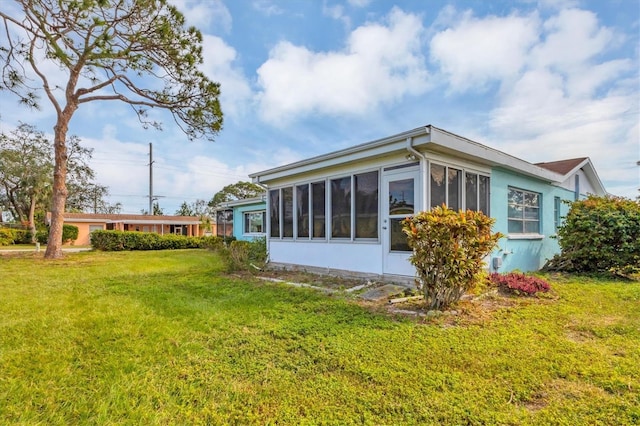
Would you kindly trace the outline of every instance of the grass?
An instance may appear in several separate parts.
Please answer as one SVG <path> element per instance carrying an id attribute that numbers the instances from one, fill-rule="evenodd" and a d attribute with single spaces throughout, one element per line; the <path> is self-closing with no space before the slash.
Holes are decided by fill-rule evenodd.
<path id="1" fill-rule="evenodd" d="M 68 254 L 62 261 L 46 261 L 33 254 L 0 256 L 0 418 L 3 424 L 451 424 L 639 424 L 640 411 L 640 284 L 589 278 L 551 277 L 555 299 L 524 299 L 472 321 L 445 322 L 408 319 L 370 310 L 347 298 L 250 279 L 224 275 L 219 257 L 207 251 L 185 251 Z"/>

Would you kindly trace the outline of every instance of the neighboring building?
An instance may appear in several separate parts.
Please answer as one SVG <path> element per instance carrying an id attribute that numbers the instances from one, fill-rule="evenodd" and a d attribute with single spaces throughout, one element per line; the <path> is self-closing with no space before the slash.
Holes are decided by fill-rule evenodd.
<path id="1" fill-rule="evenodd" d="M 162 235 L 167 234 L 175 234 L 187 236 L 201 236 L 200 223 L 199 217 L 185 216 L 143 215 L 109 214 L 64 213 L 64 224 L 71 225 L 78 227 L 78 239 L 72 243 L 76 245 L 90 245 L 90 233 L 96 230 L 114 230 L 148 232 L 154 232 Z M 50 223 L 50 213 L 47 213 L 47 223 Z"/>
<path id="2" fill-rule="evenodd" d="M 227 202 L 222 204 L 217 212 L 218 224 L 218 235 L 223 236 L 223 235 L 232 236 L 239 240 L 251 240 L 266 236 L 266 194 L 259 197 L 244 199 Z"/>
<path id="3" fill-rule="evenodd" d="M 389 137 L 250 175 L 254 182 L 267 187 L 267 235 L 269 258 L 272 263 L 283 266 L 296 266 L 327 271 L 346 271 L 390 277 L 414 277 L 415 270 L 408 260 L 410 253 L 400 222 L 407 216 L 445 203 L 452 209 L 480 210 L 496 219 L 494 230 L 506 235 L 489 260 L 490 270 L 503 272 L 513 270 L 529 271 L 539 269 L 559 248 L 553 235 L 569 207 L 561 201 L 572 201 L 589 193 L 605 195 L 605 191 L 589 159 L 585 158 L 535 165 L 433 126 L 426 126 Z"/>

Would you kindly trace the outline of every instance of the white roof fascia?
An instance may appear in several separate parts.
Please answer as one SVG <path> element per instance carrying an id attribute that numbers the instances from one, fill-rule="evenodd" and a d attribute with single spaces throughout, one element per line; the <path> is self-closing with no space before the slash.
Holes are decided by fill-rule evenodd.
<path id="1" fill-rule="evenodd" d="M 157 221 L 141 220 L 120 220 L 112 222 L 114 223 L 138 224 L 171 225 L 189 225 L 198 224 L 202 223 L 198 220 L 194 221 L 161 221 L 155 220 Z"/>
<path id="2" fill-rule="evenodd" d="M 236 207 L 253 204 L 257 204 L 261 203 L 266 202 L 266 193 L 259 197 L 255 197 L 244 199 L 235 200 L 223 203 L 222 202 L 217 210 L 224 209 L 231 207 Z"/>
<path id="3" fill-rule="evenodd" d="M 604 187 L 590 159 L 591 158 L 587 158 L 565 175 L 565 179 L 568 178 L 582 169 L 592 184 L 597 193 L 594 195 L 598 195 L 602 196 L 608 194 Z"/>
<path id="4" fill-rule="evenodd" d="M 277 179 L 284 178 L 323 168 L 345 164 L 367 158 L 407 150 L 407 138 L 414 138 L 412 146 L 416 149 L 430 149 L 436 151 L 443 151 L 449 154 L 470 158 L 492 166 L 500 166 L 506 169 L 543 180 L 559 184 L 564 180 L 562 175 L 543 168 L 505 153 L 430 125 L 399 134 L 297 162 L 249 175 L 255 183 L 259 184 Z"/>
<path id="5" fill-rule="evenodd" d="M 347 163 L 375 156 L 387 154 L 400 150 L 406 150 L 406 139 L 412 137 L 426 136 L 429 132 L 428 127 L 421 127 L 400 134 L 351 147 L 319 156 L 255 173 L 249 175 L 255 183 L 259 184 L 284 177 L 288 177 L 306 172 Z"/>
<path id="6" fill-rule="evenodd" d="M 541 179 L 551 182 L 559 183 L 563 181 L 563 175 L 548 170 L 500 151 L 479 143 L 431 126 L 430 143 L 434 145 L 438 145 L 446 149 L 455 151 L 490 162 L 493 166 L 499 166 L 523 174 Z"/>
<path id="7" fill-rule="evenodd" d="M 109 223 L 110 221 L 111 220 L 105 219 L 99 219 L 79 218 L 64 218 L 63 221 L 66 222 L 90 223 Z"/>

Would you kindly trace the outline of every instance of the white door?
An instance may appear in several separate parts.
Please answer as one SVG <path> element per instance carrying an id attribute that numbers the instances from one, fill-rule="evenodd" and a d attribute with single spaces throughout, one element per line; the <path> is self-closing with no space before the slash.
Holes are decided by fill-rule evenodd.
<path id="1" fill-rule="evenodd" d="M 382 210 L 381 231 L 383 247 L 383 274 L 415 276 L 415 269 L 408 259 L 411 253 L 407 243 L 406 235 L 402 231 L 402 220 L 416 213 L 421 205 L 420 196 L 421 192 L 419 171 L 418 167 L 406 168 L 383 173 L 382 186 Z"/>

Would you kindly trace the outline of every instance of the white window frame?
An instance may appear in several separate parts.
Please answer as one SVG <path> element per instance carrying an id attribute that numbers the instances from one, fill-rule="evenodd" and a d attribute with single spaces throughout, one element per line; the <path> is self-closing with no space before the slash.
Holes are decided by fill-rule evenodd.
<path id="1" fill-rule="evenodd" d="M 507 196 L 507 226 L 508 238 L 513 239 L 540 239 L 544 237 L 541 233 L 542 227 L 542 194 L 538 192 L 523 189 L 515 187 L 509 186 Z M 516 218 L 509 216 L 509 207 L 512 203 L 509 195 L 512 191 L 522 193 L 522 204 L 516 204 L 523 208 L 522 218 Z M 513 232 L 509 231 L 509 221 L 521 220 L 523 232 Z M 533 207 L 537 208 L 537 219 L 529 219 L 525 218 L 525 207 Z M 537 195 L 537 206 L 527 206 L 525 202 L 526 194 Z M 537 232 L 526 232 L 526 222 L 527 223 L 538 222 L 538 228 Z"/>
<path id="2" fill-rule="evenodd" d="M 243 235 L 250 236 L 266 236 L 266 210 L 254 210 L 250 211 L 243 211 Z M 258 215 L 258 213 L 261 217 L 262 223 L 262 232 L 253 232 L 247 229 L 247 224 L 251 225 L 250 218 L 248 222 L 248 216 L 253 215 Z"/>

